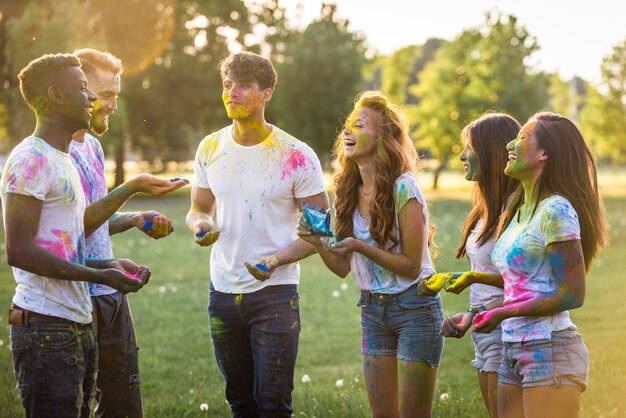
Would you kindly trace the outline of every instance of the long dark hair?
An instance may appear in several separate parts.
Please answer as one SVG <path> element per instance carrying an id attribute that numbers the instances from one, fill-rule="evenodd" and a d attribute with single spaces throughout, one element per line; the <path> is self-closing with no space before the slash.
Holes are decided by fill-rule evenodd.
<path id="1" fill-rule="evenodd" d="M 466 246 L 468 237 L 480 219 L 484 218 L 485 222 L 478 237 L 478 245 L 481 246 L 496 234 L 498 223 L 504 206 L 518 184 L 517 180 L 505 175 L 504 171 L 508 158 L 507 144 L 516 137 L 521 127 L 518 121 L 506 113 L 487 112 L 463 128 L 461 136 L 474 152 L 478 160 L 479 169 L 475 181 L 473 192 L 474 205 L 463 227 L 461 244 L 457 250 L 456 258 L 463 258 L 466 254 Z"/>
<path id="2" fill-rule="evenodd" d="M 547 157 L 544 168 L 537 180 L 534 190 L 535 205 L 533 210 L 534 214 L 542 196 L 557 194 L 566 198 L 572 205 L 577 213 L 581 230 L 581 241 L 585 262 L 585 267 L 588 271 L 594 257 L 606 244 L 608 240 L 607 228 L 603 203 L 599 195 L 595 160 L 580 131 L 571 120 L 561 115 L 548 112 L 539 112 L 528 120 L 537 122 L 533 132 L 540 147 L 544 150 Z M 498 236 L 502 234 L 517 212 L 523 202 L 524 192 L 521 184 L 511 197 L 510 203 L 502 217 L 499 227 Z"/>

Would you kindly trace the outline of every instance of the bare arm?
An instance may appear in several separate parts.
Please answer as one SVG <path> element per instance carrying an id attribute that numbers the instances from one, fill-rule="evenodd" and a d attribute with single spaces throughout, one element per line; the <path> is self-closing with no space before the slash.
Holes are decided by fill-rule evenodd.
<path id="1" fill-rule="evenodd" d="M 202 246 L 209 246 L 216 242 L 219 237 L 220 232 L 216 227 L 213 221 L 213 216 L 216 206 L 216 201 L 215 197 L 210 189 L 199 187 L 194 184 L 192 187 L 191 200 L 191 206 L 186 217 L 186 223 L 188 227 L 194 234 L 195 242 Z"/>
<path id="2" fill-rule="evenodd" d="M 158 212 L 154 211 L 142 211 L 140 212 L 116 212 L 109 220 L 109 234 L 112 235 L 123 232 L 134 227 L 151 237 L 155 239 L 163 238 L 173 232 L 173 228 L 170 219 Z"/>
<path id="3" fill-rule="evenodd" d="M 417 278 L 421 271 L 421 263 L 423 251 L 425 222 L 422 210 L 422 206 L 414 197 L 403 206 L 398 215 L 400 238 L 401 252 L 397 254 L 370 245 L 363 241 L 351 238 L 337 242 L 331 249 L 341 255 L 345 254 L 349 251 L 359 252 L 385 269 L 401 276 Z"/>
<path id="4" fill-rule="evenodd" d="M 154 196 L 160 196 L 174 191 L 188 184 L 187 180 L 181 179 L 163 180 L 147 174 L 141 174 L 116 188 L 103 198 L 93 203 L 86 208 L 84 218 L 85 236 L 89 236 L 116 213 L 122 205 L 136 193 L 144 193 Z"/>
<path id="5" fill-rule="evenodd" d="M 5 225 L 7 262 L 10 265 L 35 274 L 59 280 L 78 281 L 86 281 L 111 286 L 123 292 L 136 291 L 142 287 L 142 283 L 128 277 L 118 270 L 110 268 L 100 269 L 95 269 L 68 261 L 36 245 L 35 240 L 38 229 L 41 214 L 42 202 L 34 197 L 11 193 L 7 193 L 6 202 L 6 221 Z M 101 265 L 108 268 L 111 264 Z"/>
<path id="6" fill-rule="evenodd" d="M 585 281 L 586 275 L 583 252 L 580 239 L 553 243 L 546 247 L 552 270 L 552 276 L 558 285 L 557 289 L 541 298 L 531 298 L 483 313 L 477 316 L 474 329 L 478 332 L 490 332 L 486 330 L 498 325 L 502 320 L 513 317 L 528 316 L 532 317 L 547 316 L 582 306 L 585 297 L 586 287 Z"/>

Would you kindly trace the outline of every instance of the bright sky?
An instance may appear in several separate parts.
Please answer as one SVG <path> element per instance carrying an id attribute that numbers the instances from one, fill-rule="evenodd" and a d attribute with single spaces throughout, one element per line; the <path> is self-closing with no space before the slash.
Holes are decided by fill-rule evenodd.
<path id="1" fill-rule="evenodd" d="M 538 41 L 541 49 L 532 56 L 531 63 L 539 69 L 559 72 L 562 78 L 567 79 L 577 75 L 593 82 L 600 82 L 600 66 L 602 57 L 610 53 L 612 46 L 626 39 L 626 1 L 620 0 L 433 0 L 427 2 L 419 0 L 335 0 L 340 17 L 349 19 L 351 29 L 360 31 L 365 34 L 370 47 L 384 54 L 388 54 L 404 46 L 422 43 L 432 36 L 451 40 L 464 29 L 482 23 L 484 11 L 495 10 L 516 15 L 519 20 Z M 302 27 L 319 15 L 322 0 L 280 0 L 279 5 L 286 7 L 289 18 L 295 17 L 298 3 L 302 8 Z"/>

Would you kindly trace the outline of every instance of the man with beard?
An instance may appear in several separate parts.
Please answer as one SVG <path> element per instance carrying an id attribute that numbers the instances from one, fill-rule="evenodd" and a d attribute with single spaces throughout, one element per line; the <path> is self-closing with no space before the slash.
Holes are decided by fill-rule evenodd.
<path id="1" fill-rule="evenodd" d="M 108 259 L 113 257 L 110 235 L 135 227 L 155 239 L 165 237 L 173 231 L 170 219 L 156 211 L 138 212 L 115 212 L 134 194 L 140 192 L 158 196 L 171 192 L 187 184 L 186 180 L 163 180 L 143 173 L 108 193 L 104 171 L 104 155 L 100 142 L 84 129 L 74 133 L 70 154 L 79 172 L 88 207 L 85 213 L 86 247 L 85 251 L 88 258 Z M 138 362 L 138 351 L 132 315 L 125 295 L 110 287 L 90 284 L 99 355 L 96 399 L 98 403 L 95 410 L 96 417 L 142 417 L 142 408 Z M 100 136 L 108 130 L 108 118 L 117 108 L 117 98 L 120 91 L 120 75 L 123 70 L 120 60 L 111 54 L 90 49 L 80 49 L 73 54 L 79 58 L 90 89 L 97 95 L 91 120 L 91 131 Z M 126 269 L 137 273 L 141 267 L 126 261 Z"/>
<path id="2" fill-rule="evenodd" d="M 87 282 L 112 286 L 122 293 L 140 290 L 144 282 L 127 276 L 124 264 L 135 265 L 115 260 L 85 260 L 83 252 L 85 199 L 78 174 L 68 154 L 72 133 L 89 127 L 95 96 L 87 87 L 87 81 L 77 58 L 69 54 L 43 55 L 32 61 L 19 73 L 20 90 L 25 100 L 37 115 L 35 132 L 14 148 L 5 165 L 0 183 L 0 193 L 5 225 L 7 263 L 12 266 L 17 285 L 9 314 L 11 348 L 16 379 L 27 417 L 90 417 L 89 402 L 95 387 L 97 350 L 92 325 L 92 308 Z M 147 280 L 146 270 L 137 271 Z"/>

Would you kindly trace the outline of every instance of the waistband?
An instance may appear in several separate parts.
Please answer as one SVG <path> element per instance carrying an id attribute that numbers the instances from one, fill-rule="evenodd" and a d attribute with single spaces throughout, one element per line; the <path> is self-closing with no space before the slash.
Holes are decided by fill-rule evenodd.
<path id="1" fill-rule="evenodd" d="M 399 293 L 389 294 L 372 292 L 370 291 L 361 289 L 361 296 L 366 302 L 371 303 L 388 303 L 399 299 L 408 296 L 416 296 L 420 298 L 424 298 L 426 300 L 435 300 L 440 297 L 437 295 L 434 297 L 421 296 L 417 295 L 417 287 L 419 282 L 417 282 L 412 285 L 403 291 Z"/>
<path id="2" fill-rule="evenodd" d="M 13 303 L 9 311 L 9 324 L 15 326 L 28 327 L 33 324 L 40 324 L 44 323 L 49 324 L 56 324 L 70 326 L 75 326 L 81 328 L 92 328 L 92 323 L 83 324 L 63 318 L 54 316 L 46 315 L 23 309 Z"/>

